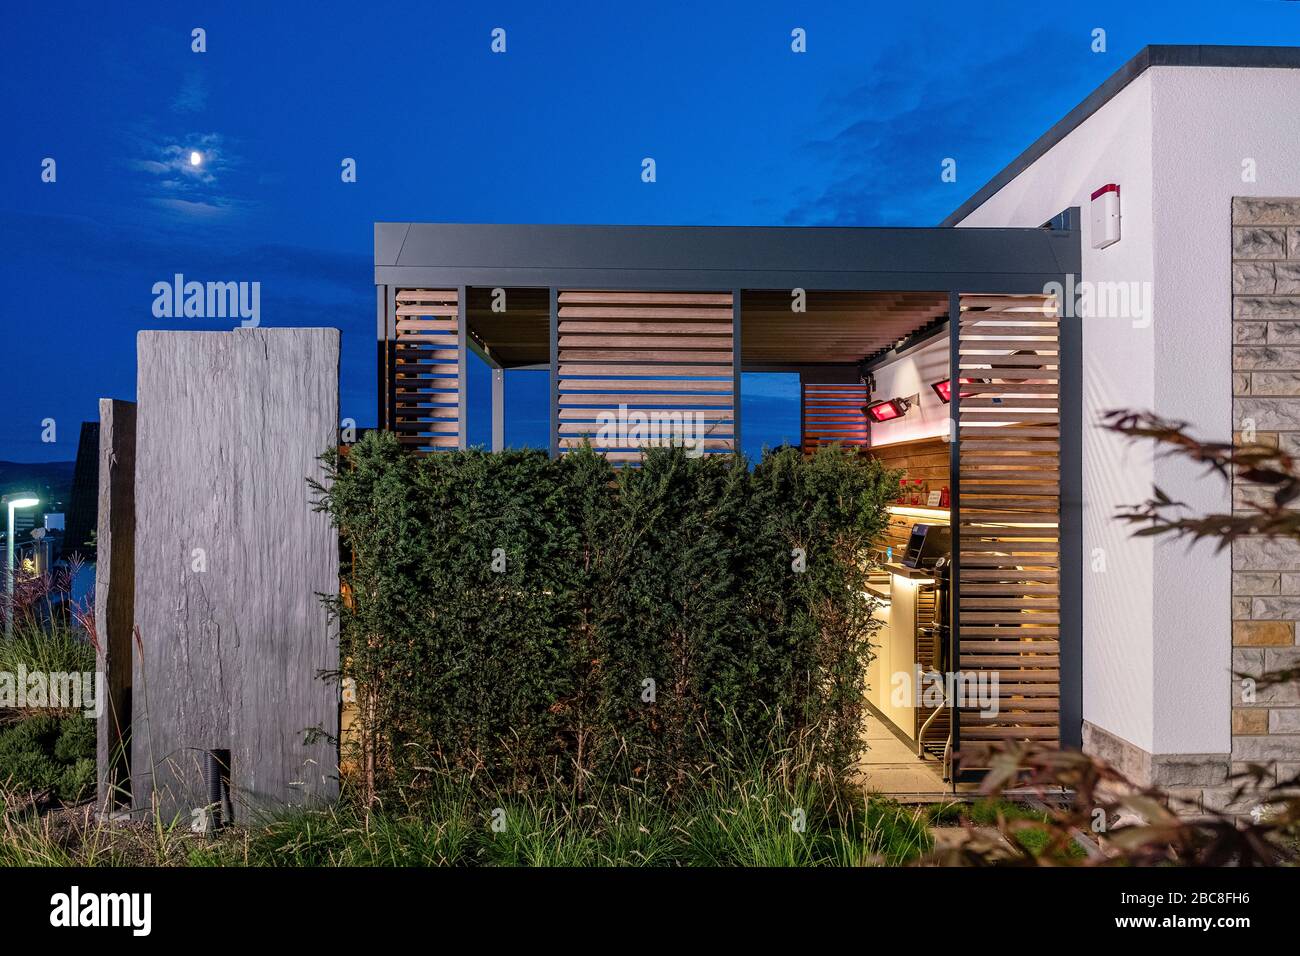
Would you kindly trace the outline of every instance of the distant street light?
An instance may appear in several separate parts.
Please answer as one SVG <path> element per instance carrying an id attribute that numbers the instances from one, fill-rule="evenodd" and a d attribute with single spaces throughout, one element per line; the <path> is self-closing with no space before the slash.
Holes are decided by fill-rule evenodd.
<path id="1" fill-rule="evenodd" d="M 20 508 L 35 507 L 40 501 L 34 494 L 21 492 L 5 496 L 0 500 L 8 504 L 6 577 L 5 638 L 12 638 L 14 603 L 14 592 L 16 572 L 15 563 L 15 511 Z"/>

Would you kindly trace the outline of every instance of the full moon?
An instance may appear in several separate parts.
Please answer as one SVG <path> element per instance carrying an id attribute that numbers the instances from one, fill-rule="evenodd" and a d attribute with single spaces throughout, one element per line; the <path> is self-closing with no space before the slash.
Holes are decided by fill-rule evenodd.
<path id="1" fill-rule="evenodd" d="M 199 166 L 202 161 L 202 155 L 197 151 L 192 151 L 189 158 L 191 166 Z"/>

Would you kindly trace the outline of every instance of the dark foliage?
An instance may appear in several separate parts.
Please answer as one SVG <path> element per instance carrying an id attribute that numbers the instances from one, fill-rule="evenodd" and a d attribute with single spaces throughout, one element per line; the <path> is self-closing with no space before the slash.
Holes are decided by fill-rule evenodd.
<path id="1" fill-rule="evenodd" d="M 391 434 L 372 434 L 342 456 L 326 455 L 330 482 L 316 491 L 339 527 L 350 565 L 339 601 L 344 676 L 355 683 L 359 720 L 344 752 L 372 795 L 392 786 L 417 787 L 436 771 L 468 774 L 500 793 L 559 787 L 582 799 L 611 783 L 673 793 L 733 756 L 750 761 L 795 736 L 816 748 L 817 763 L 829 772 L 844 768 L 857 756 L 872 607 L 863 594 L 868 542 L 884 528 L 886 504 L 896 495 L 897 475 L 853 452 L 829 448 L 808 459 L 791 448 L 768 453 L 752 472 L 728 456 L 687 457 L 681 449 L 651 449 L 642 467 L 617 470 L 588 448 L 555 460 L 540 451 L 466 452 L 420 457 L 405 454 Z M 793 568 L 798 547 L 806 553 L 806 571 Z"/>
<path id="2" fill-rule="evenodd" d="M 95 778 L 95 723 L 80 716 L 65 717 L 43 714 L 25 717 L 9 725 L 0 725 L 0 791 L 33 798 L 39 803 L 55 801 L 75 802 L 88 794 L 93 787 Z"/>

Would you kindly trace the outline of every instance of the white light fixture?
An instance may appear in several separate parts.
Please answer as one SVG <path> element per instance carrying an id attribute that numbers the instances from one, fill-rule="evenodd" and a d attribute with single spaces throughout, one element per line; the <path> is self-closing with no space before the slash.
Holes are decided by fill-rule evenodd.
<path id="1" fill-rule="evenodd" d="M 1091 194 L 1091 246 L 1095 249 L 1105 248 L 1120 240 L 1120 188 L 1117 184 L 1111 183 L 1102 186 Z"/>
<path id="2" fill-rule="evenodd" d="M 7 526 L 6 551 L 7 560 L 5 569 L 6 577 L 5 636 L 7 640 L 12 637 L 13 621 L 13 598 L 16 573 L 15 568 L 15 511 L 20 508 L 28 508 L 39 504 L 39 499 L 32 493 L 20 492 L 5 496 L 2 500 L 7 504 L 8 521 Z"/>

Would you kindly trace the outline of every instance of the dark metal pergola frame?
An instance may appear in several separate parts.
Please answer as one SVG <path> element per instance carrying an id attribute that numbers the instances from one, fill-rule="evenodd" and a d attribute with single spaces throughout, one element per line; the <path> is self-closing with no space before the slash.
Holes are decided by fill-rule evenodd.
<path id="1" fill-rule="evenodd" d="M 789 290 L 948 293 L 950 368 L 957 369 L 961 294 L 1041 295 L 1049 284 L 1081 279 L 1079 210 L 1072 207 L 1041 228 L 906 228 L 649 226 L 375 223 L 374 240 L 378 323 L 380 427 L 385 427 L 390 386 L 385 372 L 396 338 L 394 296 L 396 289 L 441 288 L 460 290 L 460 335 L 465 338 L 467 290 L 474 287 L 550 289 L 551 453 L 558 454 L 558 291 L 564 288 L 643 291 L 732 291 L 736 392 L 739 397 L 741 371 L 797 371 L 809 381 L 856 381 L 857 364 L 744 365 L 740 355 L 743 292 Z M 1062 319 L 1060 370 L 1060 532 L 1061 563 L 1060 721 L 1062 745 L 1079 747 L 1082 721 L 1081 330 L 1078 318 Z M 502 396 L 504 367 L 468 338 L 463 343 L 484 358 L 493 370 L 493 447 L 500 448 L 504 422 Z M 960 482 L 957 442 L 953 442 L 951 470 L 953 553 L 959 556 Z M 949 409 L 954 431 L 959 417 L 960 397 L 956 388 Z M 737 399 L 734 430 L 738 448 L 742 423 Z M 954 606 L 952 624 L 954 634 L 960 621 Z"/>

